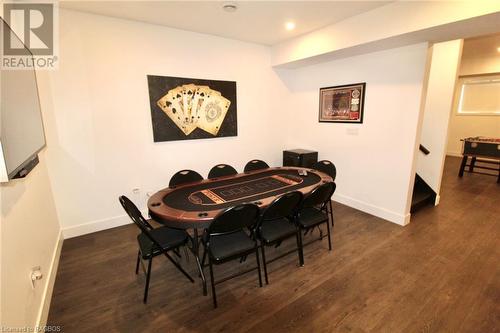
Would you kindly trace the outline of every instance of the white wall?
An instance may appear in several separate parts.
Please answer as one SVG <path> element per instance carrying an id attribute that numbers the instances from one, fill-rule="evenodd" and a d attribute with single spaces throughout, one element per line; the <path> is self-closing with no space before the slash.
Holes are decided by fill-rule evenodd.
<path id="1" fill-rule="evenodd" d="M 286 90 L 270 65 L 270 56 L 268 47 L 158 26 L 65 10 L 60 10 L 60 57 L 59 70 L 52 73 L 51 82 L 43 88 L 51 91 L 53 104 L 47 118 L 47 137 L 54 143 L 48 148 L 50 174 L 59 215 L 65 238 L 130 222 L 118 202 L 118 195 L 126 194 L 145 208 L 146 194 L 167 186 L 169 178 L 180 169 L 191 168 L 206 176 L 210 168 L 217 163 L 229 163 L 241 171 L 246 162 L 253 158 L 260 158 L 272 165 L 281 165 L 281 151 L 284 146 L 278 114 Z M 238 137 L 153 143 L 147 82 L 147 74 L 237 81 Z M 141 188 L 141 194 L 137 196 L 131 193 L 133 188 Z"/>
<path id="2" fill-rule="evenodd" d="M 420 140 L 420 143 L 431 152 L 427 156 L 419 152 L 417 155 L 417 162 L 416 173 L 438 194 L 436 203 L 438 202 L 442 175 L 446 153 L 446 149 L 448 129 L 458 71 L 460 63 L 463 40 L 455 40 L 446 42 L 434 44 L 431 49 L 432 55 L 425 98 L 424 111 L 424 116 Z"/>
<path id="3" fill-rule="evenodd" d="M 293 120 L 288 125 L 287 146 L 291 148 L 307 148 L 318 150 L 320 159 L 329 159 L 335 163 L 338 171 L 336 200 L 399 224 L 407 224 L 409 217 L 408 195 L 413 179 L 413 160 L 420 109 L 420 104 L 427 54 L 427 43 L 410 46 L 338 60 L 294 70 L 277 70 L 290 91 L 289 103 L 283 118 Z M 324 87 L 353 83 L 366 82 L 366 92 L 363 124 L 318 123 L 319 88 Z"/>
<path id="4" fill-rule="evenodd" d="M 490 36 L 465 40 L 463 48 L 462 62 L 460 68 L 460 75 L 472 75 L 483 74 L 500 73 L 500 54 L 497 49 L 500 47 L 500 34 Z"/>
<path id="5" fill-rule="evenodd" d="M 15 180 L 0 185 L 1 202 L 1 307 L 2 327 L 33 327 L 39 324 L 44 324 L 48 311 L 48 303 L 50 299 L 60 250 L 60 231 L 46 165 L 45 155 L 42 151 L 40 164 L 24 179 Z M 30 277 L 31 269 L 36 266 L 40 266 L 44 278 L 36 283 L 36 288 L 32 289 Z"/>

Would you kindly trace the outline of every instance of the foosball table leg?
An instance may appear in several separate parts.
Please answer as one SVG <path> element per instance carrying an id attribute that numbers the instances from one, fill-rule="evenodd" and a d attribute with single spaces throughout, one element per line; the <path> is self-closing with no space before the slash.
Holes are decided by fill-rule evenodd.
<path id="1" fill-rule="evenodd" d="M 475 165 L 476 161 L 476 157 L 472 157 L 471 160 L 470 166 L 469 167 L 469 171 L 472 172 L 473 172 Z"/>
<path id="2" fill-rule="evenodd" d="M 458 176 L 462 178 L 464 173 L 465 167 L 467 163 L 468 156 L 464 155 L 462 160 Z"/>

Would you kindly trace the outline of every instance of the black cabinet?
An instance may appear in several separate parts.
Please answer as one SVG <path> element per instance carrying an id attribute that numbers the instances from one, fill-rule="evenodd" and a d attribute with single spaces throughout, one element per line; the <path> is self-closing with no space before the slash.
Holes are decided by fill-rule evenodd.
<path id="1" fill-rule="evenodd" d="M 287 150 L 283 151 L 283 166 L 289 166 L 302 167 L 311 168 L 314 163 L 318 161 L 318 152 L 309 150 L 301 149 L 295 149 L 291 150 Z"/>

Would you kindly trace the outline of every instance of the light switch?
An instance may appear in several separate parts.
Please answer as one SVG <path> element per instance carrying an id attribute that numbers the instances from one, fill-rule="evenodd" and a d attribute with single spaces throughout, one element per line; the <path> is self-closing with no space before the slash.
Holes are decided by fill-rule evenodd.
<path id="1" fill-rule="evenodd" d="M 359 133 L 359 132 L 358 128 L 347 128 L 346 131 L 347 135 L 353 135 L 357 136 Z"/>

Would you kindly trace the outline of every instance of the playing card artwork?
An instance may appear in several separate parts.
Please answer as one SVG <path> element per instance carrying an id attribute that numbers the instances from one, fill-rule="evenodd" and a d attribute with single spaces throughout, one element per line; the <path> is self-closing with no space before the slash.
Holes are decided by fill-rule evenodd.
<path id="1" fill-rule="evenodd" d="M 222 81 L 155 76 L 149 75 L 148 79 L 154 142 L 233 136 L 237 136 L 236 99 L 236 82 L 230 81 Z"/>

